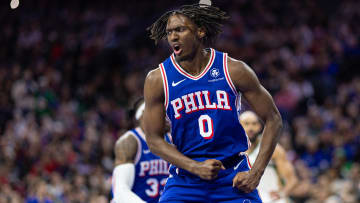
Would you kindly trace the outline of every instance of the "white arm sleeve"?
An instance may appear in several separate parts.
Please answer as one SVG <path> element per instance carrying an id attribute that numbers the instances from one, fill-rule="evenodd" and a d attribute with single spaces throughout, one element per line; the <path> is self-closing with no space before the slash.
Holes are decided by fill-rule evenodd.
<path id="1" fill-rule="evenodd" d="M 113 170 L 112 184 L 114 199 L 113 197 L 112 203 L 147 203 L 144 201 L 133 192 L 132 193 L 131 189 L 134 183 L 135 175 L 135 165 L 132 163 L 127 163 L 125 164 L 121 164 L 115 167 L 114 172 Z"/>

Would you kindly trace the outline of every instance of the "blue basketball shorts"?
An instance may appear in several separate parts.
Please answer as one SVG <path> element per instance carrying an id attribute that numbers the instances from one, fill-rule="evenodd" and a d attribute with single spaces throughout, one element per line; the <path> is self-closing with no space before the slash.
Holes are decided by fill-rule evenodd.
<path id="1" fill-rule="evenodd" d="M 250 193 L 245 193 L 237 189 L 232 187 L 233 179 L 238 172 L 247 171 L 251 169 L 246 155 L 240 155 L 239 161 L 230 167 L 226 167 L 226 170 L 220 170 L 216 179 L 211 181 L 203 180 L 196 176 L 184 170 L 172 167 L 170 171 L 171 174 L 168 179 L 163 192 L 158 203 L 230 203 L 260 203 L 262 202 L 258 192 L 256 189 Z"/>

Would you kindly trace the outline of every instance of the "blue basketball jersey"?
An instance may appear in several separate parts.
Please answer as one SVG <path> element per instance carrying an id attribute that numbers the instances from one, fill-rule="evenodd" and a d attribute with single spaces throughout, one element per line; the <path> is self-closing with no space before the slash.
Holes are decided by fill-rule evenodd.
<path id="1" fill-rule="evenodd" d="M 207 159 L 215 159 L 223 161 L 230 157 L 246 151 L 249 146 L 249 141 L 245 132 L 238 119 L 238 114 L 240 110 L 240 99 L 241 95 L 236 90 L 230 78 L 227 63 L 227 54 L 217 51 L 209 48 L 210 58 L 208 63 L 204 70 L 197 76 L 193 76 L 185 71 L 175 60 L 175 55 L 173 54 L 160 65 L 164 88 L 166 114 L 171 124 L 171 134 L 173 143 L 181 153 L 197 161 L 203 161 Z"/>
<path id="2" fill-rule="evenodd" d="M 169 175 L 169 165 L 168 163 L 152 153 L 151 153 L 145 140 L 145 135 L 143 131 L 139 127 L 131 130 L 130 131 L 136 139 L 138 144 L 138 150 L 134 161 L 135 165 L 135 175 L 134 184 L 131 190 L 136 194 L 143 200 L 149 203 L 157 203 L 159 199 L 160 195 L 163 190 L 164 186 Z M 165 139 L 169 142 L 169 135 L 165 135 Z"/>

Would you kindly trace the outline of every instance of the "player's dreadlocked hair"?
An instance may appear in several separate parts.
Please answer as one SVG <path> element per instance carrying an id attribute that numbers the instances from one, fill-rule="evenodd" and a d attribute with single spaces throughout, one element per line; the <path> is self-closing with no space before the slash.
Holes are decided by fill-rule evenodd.
<path id="1" fill-rule="evenodd" d="M 176 14 L 182 14 L 186 16 L 192 20 L 198 27 L 202 27 L 205 29 L 206 35 L 203 39 L 203 43 L 206 45 L 212 44 L 218 34 L 222 32 L 221 28 L 223 24 L 229 17 L 225 12 L 216 7 L 203 4 L 195 4 L 191 5 L 185 5 L 176 10 L 168 11 L 163 15 L 149 27 L 146 29 L 151 31 L 150 38 L 155 40 L 155 44 L 166 37 L 166 28 L 169 17 Z"/>

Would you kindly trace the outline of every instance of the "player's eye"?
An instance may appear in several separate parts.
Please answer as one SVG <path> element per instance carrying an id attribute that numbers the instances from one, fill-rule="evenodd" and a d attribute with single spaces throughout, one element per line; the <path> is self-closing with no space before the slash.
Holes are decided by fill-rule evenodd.
<path id="1" fill-rule="evenodd" d="M 179 27 L 175 28 L 176 33 L 177 32 L 181 32 L 185 31 L 186 28 L 181 26 L 182 27 Z"/>

